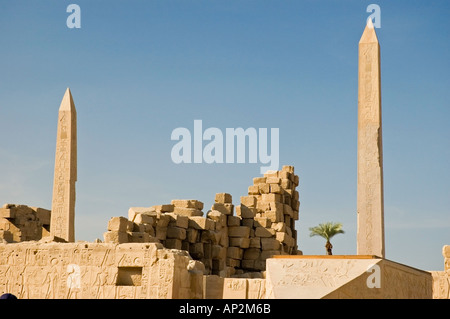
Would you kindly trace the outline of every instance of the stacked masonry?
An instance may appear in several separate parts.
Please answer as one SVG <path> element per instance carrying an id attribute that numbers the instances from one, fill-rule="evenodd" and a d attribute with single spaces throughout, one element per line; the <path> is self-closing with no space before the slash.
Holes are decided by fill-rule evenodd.
<path id="1" fill-rule="evenodd" d="M 288 254 L 297 254 L 295 222 L 298 218 L 299 202 L 298 193 L 295 189 L 298 184 L 298 179 L 292 166 L 284 166 L 281 171 L 270 171 L 262 177 L 254 178 L 254 184 L 248 188 L 248 196 L 242 196 L 235 216 L 231 195 L 227 193 L 216 193 L 214 204 L 204 217 L 203 203 L 197 200 L 172 200 L 170 204 L 147 207 L 130 207 L 127 217 L 113 217 L 108 224 L 108 230 L 104 235 L 105 242 L 119 243 L 134 242 L 160 242 L 167 248 L 188 251 L 192 258 L 202 262 L 205 267 L 205 274 L 212 274 L 226 277 L 265 270 L 265 260 L 273 255 Z"/>
<path id="2" fill-rule="evenodd" d="M 50 211 L 42 208 L 34 207 L 30 207 L 25 205 L 5 204 L 0 210 L 0 242 L 17 242 L 35 240 L 40 240 L 41 238 L 49 235 L 50 215 Z"/>

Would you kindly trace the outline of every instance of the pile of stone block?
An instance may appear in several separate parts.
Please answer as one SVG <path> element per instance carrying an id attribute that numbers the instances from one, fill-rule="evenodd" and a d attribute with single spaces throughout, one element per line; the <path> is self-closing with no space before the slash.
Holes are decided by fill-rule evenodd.
<path id="1" fill-rule="evenodd" d="M 5 204 L 0 210 L 0 242 L 18 242 L 34 240 L 40 240 L 44 237 L 49 235 L 50 225 L 50 211 L 42 208 L 34 207 L 30 207 L 26 205 Z"/>
<path id="2" fill-rule="evenodd" d="M 190 199 L 175 199 L 169 204 L 146 207 L 130 207 L 127 217 L 112 217 L 108 224 L 108 230 L 104 235 L 105 242 L 119 243 L 134 242 L 160 242 L 167 248 L 188 251 L 192 258 L 202 262 L 205 267 L 205 273 L 226 277 L 265 270 L 265 260 L 273 255 L 290 254 L 297 254 L 297 246 L 295 222 L 298 218 L 299 204 L 299 194 L 295 189 L 298 184 L 298 178 L 292 166 L 284 166 L 281 171 L 269 171 L 262 177 L 254 178 L 253 185 L 249 187 L 247 196 L 240 197 L 240 205 L 235 207 L 232 202 L 232 196 L 228 193 L 217 193 L 210 210 L 203 214 L 204 205 L 201 201 Z"/>

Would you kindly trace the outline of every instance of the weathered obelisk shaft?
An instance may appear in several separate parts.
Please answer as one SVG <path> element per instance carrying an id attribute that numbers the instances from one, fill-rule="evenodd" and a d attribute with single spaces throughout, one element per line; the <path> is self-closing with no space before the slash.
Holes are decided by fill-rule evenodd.
<path id="1" fill-rule="evenodd" d="M 380 46 L 371 19 L 369 19 L 359 43 L 358 97 L 358 133 L 357 166 L 357 255 L 374 255 L 385 258 L 384 223 L 383 175 L 382 140 L 380 61 Z"/>
<path id="2" fill-rule="evenodd" d="M 52 207 L 51 212 L 50 234 L 63 239 L 69 242 L 75 242 L 74 229 L 75 199 L 75 184 L 77 177 L 77 143 L 76 120 L 76 111 L 70 89 L 67 89 L 61 103 L 58 119 L 56 148 L 53 191 Z"/>

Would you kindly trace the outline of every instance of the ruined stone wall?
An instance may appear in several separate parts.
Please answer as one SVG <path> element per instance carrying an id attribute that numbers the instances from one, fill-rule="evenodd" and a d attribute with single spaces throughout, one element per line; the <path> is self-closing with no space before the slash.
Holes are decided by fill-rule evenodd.
<path id="1" fill-rule="evenodd" d="M 104 241 L 108 243 L 147 242 L 160 242 L 167 248 L 185 250 L 196 260 L 201 261 L 205 266 L 205 273 L 226 277 L 243 275 L 262 276 L 260 272 L 265 270 L 266 259 L 274 255 L 297 254 L 297 237 L 295 226 L 299 213 L 299 194 L 296 188 L 299 182 L 298 176 L 294 174 L 294 166 L 283 166 L 281 171 L 269 171 L 262 177 L 253 178 L 253 184 L 248 189 L 248 195 L 240 197 L 240 205 L 234 206 L 231 195 L 227 193 L 217 193 L 211 209 L 204 214 L 204 204 L 197 200 L 172 200 L 170 204 L 147 207 L 130 207 L 127 217 L 114 217 L 109 220 L 107 230 L 104 234 Z"/>
<path id="2" fill-rule="evenodd" d="M 118 299 L 127 298 L 182 299 L 202 298 L 203 265 L 199 262 L 192 260 L 186 252 L 175 250 L 166 249 L 160 244 L 152 243 L 140 244 L 136 243 L 120 244 L 94 243 L 43 243 L 30 241 L 21 243 L 0 244 L 0 294 L 11 293 L 21 299 L 64 299 L 71 298 Z"/>
<path id="3" fill-rule="evenodd" d="M 0 242 L 18 242 L 34 240 L 40 240 L 41 238 L 49 235 L 50 223 L 50 210 L 36 207 L 30 207 L 25 205 L 5 204 L 0 210 Z"/>

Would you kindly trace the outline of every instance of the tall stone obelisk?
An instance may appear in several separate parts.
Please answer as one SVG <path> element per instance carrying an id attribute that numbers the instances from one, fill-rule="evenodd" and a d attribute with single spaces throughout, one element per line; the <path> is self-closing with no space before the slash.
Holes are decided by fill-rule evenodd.
<path id="1" fill-rule="evenodd" d="M 77 152 L 76 111 L 72 96 L 69 88 L 67 88 L 59 109 L 57 132 L 54 176 L 53 193 L 51 213 L 50 235 L 63 239 L 68 242 L 75 242 L 74 230 L 75 198 L 75 184 L 77 177 Z"/>
<path id="2" fill-rule="evenodd" d="M 357 154 L 357 255 L 374 255 L 385 258 L 384 220 L 383 175 L 381 98 L 380 61 L 380 47 L 371 18 L 368 21 L 359 43 L 358 98 L 358 131 Z"/>

